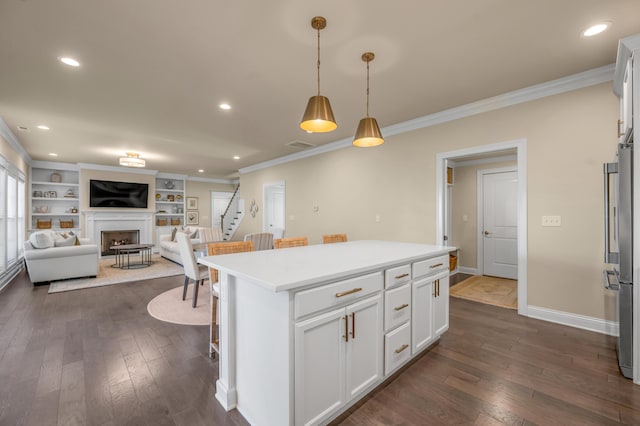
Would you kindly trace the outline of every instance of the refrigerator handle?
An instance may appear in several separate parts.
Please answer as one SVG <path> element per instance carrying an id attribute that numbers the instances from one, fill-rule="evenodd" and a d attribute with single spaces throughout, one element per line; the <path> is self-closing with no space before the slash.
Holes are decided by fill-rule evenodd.
<path id="1" fill-rule="evenodd" d="M 618 291 L 620 287 L 620 284 L 617 276 L 615 272 L 616 271 L 609 270 L 605 270 L 604 273 L 604 287 L 607 289 L 611 290 Z"/>
<path id="2" fill-rule="evenodd" d="M 611 252 L 610 241 L 610 202 L 609 185 L 610 181 L 609 177 L 610 175 L 618 172 L 618 163 L 604 163 L 604 213 L 605 245 L 605 263 L 610 263 L 617 264 L 619 261 L 618 253 Z"/>

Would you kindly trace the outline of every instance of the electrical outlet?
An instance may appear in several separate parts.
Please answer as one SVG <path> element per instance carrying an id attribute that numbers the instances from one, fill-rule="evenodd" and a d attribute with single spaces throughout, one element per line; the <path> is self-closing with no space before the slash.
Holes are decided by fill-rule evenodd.
<path id="1" fill-rule="evenodd" d="M 542 226 L 545 227 L 560 227 L 561 225 L 561 216 L 542 216 Z"/>
<path id="2" fill-rule="evenodd" d="M 319 211 L 319 207 L 318 204 L 314 203 L 312 209 L 313 207 L 313 212 L 317 212 Z"/>

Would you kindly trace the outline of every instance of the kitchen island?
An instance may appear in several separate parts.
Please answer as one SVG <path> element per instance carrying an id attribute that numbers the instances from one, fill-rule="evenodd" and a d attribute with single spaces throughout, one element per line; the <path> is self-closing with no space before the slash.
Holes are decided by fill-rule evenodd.
<path id="1" fill-rule="evenodd" d="M 219 302 L 220 372 L 216 387 L 216 397 L 226 410 L 237 408 L 250 423 L 256 425 L 296 425 L 324 423 L 336 417 L 382 382 L 397 369 L 437 340 L 448 327 L 448 253 L 456 248 L 421 244 L 379 241 L 355 241 L 351 242 L 203 257 L 197 262 L 219 270 L 220 296 Z"/>

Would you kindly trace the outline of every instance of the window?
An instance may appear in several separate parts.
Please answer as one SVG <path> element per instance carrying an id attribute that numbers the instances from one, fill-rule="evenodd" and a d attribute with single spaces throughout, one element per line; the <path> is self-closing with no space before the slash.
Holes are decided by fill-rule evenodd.
<path id="1" fill-rule="evenodd" d="M 24 175 L 10 163 L 0 156 L 0 284 L 2 284 L 8 272 L 16 271 L 15 270 L 22 258 L 22 242 L 25 237 L 25 182 Z"/>

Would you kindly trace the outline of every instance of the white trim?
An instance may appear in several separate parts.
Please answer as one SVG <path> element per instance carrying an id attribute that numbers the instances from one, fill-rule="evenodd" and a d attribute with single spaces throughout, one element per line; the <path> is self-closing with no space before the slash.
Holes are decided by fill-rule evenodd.
<path id="1" fill-rule="evenodd" d="M 527 288 L 528 243 L 527 230 L 527 174 L 526 139 L 518 139 L 516 140 L 463 149 L 436 154 L 436 239 L 435 244 L 446 244 L 443 239 L 444 223 L 446 172 L 446 164 L 449 158 L 463 157 L 516 148 L 518 180 L 518 244 L 518 314 L 526 316 L 528 307 L 527 302 L 528 297 Z"/>
<path id="2" fill-rule="evenodd" d="M 429 115 L 382 128 L 381 133 L 387 137 L 412 131 L 511 106 L 591 86 L 613 80 L 614 72 L 614 64 L 604 66 L 572 75 L 489 98 L 449 109 Z M 240 175 L 286 163 L 352 146 L 352 138 L 348 137 L 334 142 L 293 154 L 263 162 L 239 169 Z"/>
<path id="3" fill-rule="evenodd" d="M 582 329 L 609 335 L 614 336 L 618 336 L 618 323 L 615 321 L 611 321 L 587 316 L 530 305 L 528 307 L 529 317 L 555 323 Z"/>
<path id="4" fill-rule="evenodd" d="M 614 80 L 613 91 L 618 97 L 622 97 L 622 90 L 626 68 L 627 63 L 633 52 L 640 49 L 640 34 L 636 34 L 619 40 L 618 47 L 616 64 L 614 75 Z"/>
<path id="5" fill-rule="evenodd" d="M 116 172 L 121 173 L 131 173 L 149 175 L 154 175 L 159 174 L 157 170 L 142 168 L 138 168 L 115 166 L 111 166 L 95 164 L 87 163 L 76 163 L 80 169 L 86 169 L 95 170 Z"/>
<path id="6" fill-rule="evenodd" d="M 512 161 L 517 161 L 517 155 L 505 155 L 503 156 L 498 156 L 494 157 L 471 160 L 455 161 L 449 161 L 449 165 L 455 167 L 453 168 L 460 167 L 464 167 L 492 163 Z"/>
<path id="7" fill-rule="evenodd" d="M 80 167 L 76 164 L 72 163 L 57 162 L 47 161 L 34 160 L 31 164 L 31 168 L 40 168 L 57 170 L 78 171 Z"/>
<path id="8" fill-rule="evenodd" d="M 495 168 L 489 169 L 477 170 L 476 175 L 476 198 L 477 204 L 476 209 L 477 225 L 477 243 L 476 252 L 477 256 L 476 261 L 477 265 L 478 275 L 484 275 L 484 241 L 482 228 L 484 228 L 484 185 L 483 179 L 484 175 L 508 172 L 517 172 L 517 168 L 513 166 L 509 167 Z"/>
<path id="9" fill-rule="evenodd" d="M 480 275 L 477 268 L 466 267 L 458 266 L 457 269 L 458 272 L 461 273 L 473 275 Z"/>
<path id="10" fill-rule="evenodd" d="M 16 150 L 26 163 L 31 164 L 33 160 L 32 159 L 10 129 L 4 120 L 0 116 L 0 134 L 9 144 L 12 148 Z"/>
<path id="11" fill-rule="evenodd" d="M 189 181 L 211 183 L 232 184 L 231 185 L 239 184 L 239 179 L 228 179 L 210 178 L 187 176 L 185 180 Z"/>

